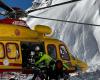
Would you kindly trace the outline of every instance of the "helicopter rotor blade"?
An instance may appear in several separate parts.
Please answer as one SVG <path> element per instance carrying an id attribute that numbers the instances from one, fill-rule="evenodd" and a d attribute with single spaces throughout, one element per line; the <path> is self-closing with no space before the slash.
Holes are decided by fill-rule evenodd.
<path id="1" fill-rule="evenodd" d="M 58 6 L 71 3 L 79 1 L 82 1 L 80 0 L 73 0 L 69 1 L 56 4 L 50 6 L 39 8 L 32 10 L 27 11 L 26 13 L 28 14 L 32 12 L 45 9 Z"/>
<path id="2" fill-rule="evenodd" d="M 46 20 L 56 21 L 63 22 L 72 23 L 77 24 L 88 25 L 100 27 L 100 25 L 88 23 L 79 22 L 73 21 L 64 20 L 51 18 L 41 17 L 36 16 L 28 15 L 30 18 L 34 18 Z"/>
<path id="3" fill-rule="evenodd" d="M 5 10 L 10 12 L 11 11 L 15 11 L 13 9 L 0 0 L 0 7 L 4 9 L 5 9 Z"/>

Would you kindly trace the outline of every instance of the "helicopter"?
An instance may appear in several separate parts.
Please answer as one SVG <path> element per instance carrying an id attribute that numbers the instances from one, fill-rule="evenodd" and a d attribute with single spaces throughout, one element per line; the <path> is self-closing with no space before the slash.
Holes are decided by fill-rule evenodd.
<path id="1" fill-rule="evenodd" d="M 47 35 L 52 33 L 52 29 L 48 26 L 44 25 L 37 24 L 39 25 L 33 26 L 35 27 L 34 30 L 31 30 L 28 26 L 25 21 L 18 19 L 21 17 L 26 16 L 26 13 L 20 9 L 18 8 L 13 8 L 8 6 L 1 1 L 0 2 L 0 7 L 6 10 L 6 11 L 3 15 L 8 17 L 0 20 L 0 72 L 22 72 L 24 74 L 33 74 L 34 61 L 34 57 L 33 59 L 31 52 L 35 52 L 35 49 L 38 45 L 39 49 L 39 52 L 41 52 L 45 53 L 50 56 L 54 59 L 56 60 L 60 60 L 61 62 L 69 65 L 69 68 L 66 68 L 66 70 L 68 73 L 72 73 L 75 72 L 77 67 L 79 67 L 82 72 L 85 72 L 88 68 L 88 67 L 87 63 L 79 59 L 74 57 L 70 52 L 68 48 L 63 41 L 61 41 L 57 39 L 52 38 L 48 36 Z M 28 57 L 29 56 L 31 57 Z"/>

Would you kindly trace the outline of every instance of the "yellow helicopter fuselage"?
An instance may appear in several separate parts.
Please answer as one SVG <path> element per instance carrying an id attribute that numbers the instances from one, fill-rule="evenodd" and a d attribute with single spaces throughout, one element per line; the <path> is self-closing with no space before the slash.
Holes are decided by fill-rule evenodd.
<path id="1" fill-rule="evenodd" d="M 39 51 L 42 51 L 49 55 L 53 58 L 57 60 L 61 60 L 63 63 L 67 63 L 69 66 L 70 67 L 66 70 L 70 72 L 73 71 L 75 71 L 77 65 L 78 66 L 80 67 L 82 71 L 86 71 L 88 67 L 86 63 L 72 56 L 72 55 L 69 51 L 67 47 L 62 41 L 45 36 L 45 33 L 49 34 L 52 31 L 49 28 L 49 27 L 41 25 L 36 26 L 35 30 L 32 30 L 28 28 L 21 26 L 14 25 L 8 24 L 0 24 L 0 72 L 4 72 L 4 71 L 6 72 L 11 71 L 9 72 L 15 71 L 13 72 L 18 71 L 16 72 L 21 71 L 23 71 L 25 65 L 26 68 L 26 64 L 27 63 L 27 65 L 28 67 L 29 65 L 26 61 L 26 63 L 25 63 L 25 59 L 26 60 L 28 56 L 26 58 L 23 52 L 26 50 L 22 50 L 26 48 L 27 52 L 27 54 L 30 54 L 28 50 L 29 50 L 29 49 L 34 51 L 34 47 L 38 46 L 37 45 L 41 47 L 41 50 Z M 26 44 L 27 46 L 27 47 L 25 46 Z"/>

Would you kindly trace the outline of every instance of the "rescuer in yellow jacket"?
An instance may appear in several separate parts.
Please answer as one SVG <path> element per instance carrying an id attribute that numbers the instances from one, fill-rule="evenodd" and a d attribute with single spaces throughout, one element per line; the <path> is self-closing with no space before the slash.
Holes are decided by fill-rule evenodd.
<path id="1" fill-rule="evenodd" d="M 37 65 L 42 62 L 45 61 L 45 64 L 48 65 L 49 65 L 50 61 L 53 60 L 49 55 L 45 54 L 39 53 L 41 57 L 40 58 L 35 64 Z"/>
<path id="2" fill-rule="evenodd" d="M 42 67 L 46 67 L 47 69 L 47 75 L 48 75 L 50 79 L 54 79 L 58 80 L 58 76 L 60 76 L 62 78 L 64 77 L 63 73 L 64 75 L 64 70 L 62 69 L 67 68 L 68 68 L 68 65 L 67 64 L 63 64 L 61 60 L 55 60 L 47 54 L 43 53 L 40 52 L 39 55 L 40 59 L 35 62 L 35 66 L 36 65 L 41 68 Z M 44 62 L 44 64 L 40 64 L 43 62 Z"/>

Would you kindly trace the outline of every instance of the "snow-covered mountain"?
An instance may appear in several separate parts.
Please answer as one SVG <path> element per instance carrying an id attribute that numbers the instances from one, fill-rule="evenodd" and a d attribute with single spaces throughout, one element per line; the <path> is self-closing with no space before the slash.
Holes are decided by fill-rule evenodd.
<path id="1" fill-rule="evenodd" d="M 100 36 L 99 38 L 100 32 L 100 26 L 95 26 L 79 24 L 63 22 L 47 20 L 39 19 L 28 17 L 27 19 L 27 23 L 30 27 L 31 29 L 34 25 L 39 24 L 41 24 L 50 26 L 53 30 L 53 37 L 57 38 L 64 41 L 69 48 L 72 54 L 87 62 L 90 65 L 88 66 L 100 65 Z M 82 0 L 77 2 L 76 2 L 59 6 L 46 9 L 33 12 L 32 11 L 29 15 L 37 16 L 41 17 L 57 19 L 72 21 L 87 23 L 96 24 L 100 25 L 100 0 Z M 70 0 L 41 0 L 41 3 L 36 7 L 35 8 L 51 5 L 60 3 L 65 2 Z M 33 7 L 31 7 L 27 10 L 32 9 L 33 9 Z"/>

